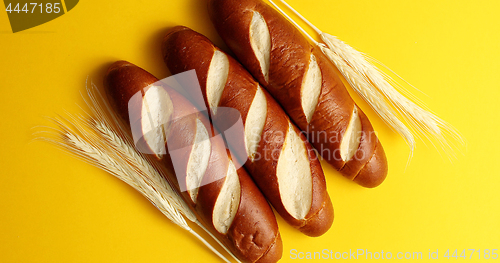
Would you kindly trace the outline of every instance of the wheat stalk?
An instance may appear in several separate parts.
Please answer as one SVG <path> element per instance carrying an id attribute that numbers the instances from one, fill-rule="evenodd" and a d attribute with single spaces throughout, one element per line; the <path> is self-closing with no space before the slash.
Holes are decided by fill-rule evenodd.
<path id="1" fill-rule="evenodd" d="M 68 118 L 61 117 L 50 119 L 59 127 L 48 134 L 56 135 L 52 137 L 47 136 L 35 138 L 54 144 L 84 160 L 88 163 L 108 172 L 137 190 L 146 198 L 171 221 L 194 236 L 225 262 L 231 262 L 188 225 L 184 217 L 195 223 L 208 233 L 232 256 L 239 261 L 218 239 L 209 232 L 197 218 L 180 196 L 178 192 L 174 190 L 166 179 L 152 163 L 147 160 L 145 156 L 134 148 L 130 138 L 126 133 L 115 116 L 111 112 L 109 107 L 93 84 L 91 89 L 86 89 L 91 103 L 85 100 L 95 117 L 72 116 L 68 113 Z"/>
<path id="2" fill-rule="evenodd" d="M 90 99 L 90 103 L 85 101 L 88 106 L 94 115 L 106 125 L 100 125 L 98 128 L 104 136 L 111 139 L 110 145 L 111 145 L 118 149 L 122 148 L 131 154 L 131 159 L 150 165 L 152 165 L 145 160 L 144 156 L 132 147 L 132 141 L 124 129 L 119 119 L 114 114 L 108 103 L 103 98 L 98 89 L 92 84 L 92 89 L 86 91 Z M 178 210 L 191 221 L 195 223 L 207 233 L 229 254 L 234 258 L 236 262 L 241 263 L 241 261 L 215 236 L 198 220 L 192 211 L 188 208 L 186 204 L 179 196 L 176 191 L 176 198 L 170 201 L 176 205 Z M 166 180 L 169 177 L 159 176 L 153 176 L 146 179 L 154 179 L 153 185 L 164 185 L 169 188 L 168 192 L 174 192 Z M 113 133 L 107 132 L 110 128 L 107 128 L 117 126 L 117 133 L 111 132 Z M 115 144 L 112 142 L 117 142 L 121 138 L 125 138 L 126 141 L 120 144 Z M 113 134 L 115 136 L 110 136 L 109 134 Z M 161 170 L 157 168 L 156 170 Z"/>
<path id="3" fill-rule="evenodd" d="M 397 118 L 393 109 L 386 103 L 386 99 L 378 92 L 373 89 L 365 89 L 364 87 L 372 85 L 368 79 L 359 76 L 354 68 L 346 66 L 344 66 L 345 60 L 337 53 L 328 48 L 323 44 L 319 42 L 319 46 L 322 51 L 337 67 L 341 73 L 353 89 L 361 96 L 390 127 L 401 135 L 409 145 L 412 153 L 415 146 L 415 140 L 410 130 Z"/>
<path id="4" fill-rule="evenodd" d="M 367 91 L 375 93 L 379 96 L 383 95 L 387 100 L 384 100 L 384 107 L 397 110 L 399 114 L 410 126 L 414 130 L 419 134 L 423 135 L 432 142 L 436 140 L 445 151 L 452 150 L 445 135 L 448 134 L 456 141 L 463 142 L 458 133 L 453 127 L 432 113 L 419 106 L 398 92 L 390 82 L 391 78 L 386 74 L 372 64 L 368 62 L 366 55 L 361 53 L 337 38 L 328 34 L 321 32 L 322 41 L 326 43 L 332 53 L 336 53 L 343 61 L 339 63 L 333 63 L 340 69 L 353 69 L 354 73 L 360 81 L 353 81 L 355 86 L 362 86 L 355 89 L 358 94 L 362 94 Z M 374 103 L 362 95 L 371 107 L 378 111 L 376 106 L 381 100 L 377 99 Z M 404 128 L 410 132 L 402 122 L 394 128 Z M 395 113 L 390 113 L 390 117 L 397 118 Z M 389 125 L 393 125 L 384 118 L 383 118 Z M 406 136 L 402 135 L 409 142 Z M 349 82 L 352 86 L 353 83 Z"/>
<path id="5" fill-rule="evenodd" d="M 457 142 L 462 145 L 466 143 L 456 129 L 432 113 L 426 110 L 407 98 L 395 89 L 395 86 L 402 89 L 402 86 L 398 84 L 373 64 L 369 62 L 370 58 L 364 54 L 356 50 L 336 37 L 321 31 L 291 6 L 283 0 L 279 0 L 303 21 L 319 34 L 322 40 L 325 44 L 319 42 L 314 39 L 299 25 L 278 6 L 271 0 L 268 1 L 286 17 L 323 52 L 342 74 L 350 85 L 368 104 L 381 118 L 389 127 L 401 135 L 410 147 L 410 160 L 415 148 L 415 141 L 412 131 L 417 135 L 422 135 L 434 144 L 434 140 L 440 145 L 441 149 L 445 151 L 449 157 L 453 154 L 453 148 L 449 141 Z M 400 119 L 401 118 L 410 125 L 411 129 L 406 126 Z"/>

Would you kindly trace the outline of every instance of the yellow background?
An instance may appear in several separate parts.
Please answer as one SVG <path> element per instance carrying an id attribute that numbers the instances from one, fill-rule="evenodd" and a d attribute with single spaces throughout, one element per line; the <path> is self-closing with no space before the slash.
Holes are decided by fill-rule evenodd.
<path id="1" fill-rule="evenodd" d="M 381 61 L 422 91 L 411 90 L 435 112 L 458 129 L 468 142 L 466 151 L 451 162 L 432 147 L 420 141 L 411 163 L 407 166 L 409 151 L 403 140 L 384 125 L 376 115 L 362 104 L 382 140 L 390 165 L 388 179 L 377 189 L 364 189 L 344 179 L 328 165 L 323 165 L 336 216 L 332 229 L 320 238 L 309 238 L 294 230 L 278 218 L 284 244 L 283 262 L 300 261 L 290 259 L 290 250 L 305 251 L 364 249 L 373 252 L 423 252 L 424 259 L 428 257 L 428 250 L 439 251 L 440 261 L 446 249 L 500 249 L 500 156 L 499 152 L 500 140 L 500 33 L 500 1 L 473 1 L 431 0 L 409 1 L 392 0 L 310 1 L 288 0 L 292 4 L 319 27 Z M 218 262 L 216 257 L 192 237 L 170 222 L 144 198 L 119 180 L 45 143 L 32 141 L 33 126 L 50 124 L 43 116 L 53 117 L 64 112 L 81 113 L 82 96 L 87 76 L 100 86 L 106 68 L 115 60 L 124 59 L 141 66 L 160 78 L 167 77 L 168 73 L 160 55 L 160 43 L 166 29 L 175 25 L 186 25 L 208 36 L 217 44 L 223 44 L 209 21 L 204 0 L 134 1 L 107 1 L 85 0 L 62 17 L 26 31 L 12 34 L 5 10 L 0 11 L 0 83 L 1 94 L 0 163 L 0 262 Z"/>

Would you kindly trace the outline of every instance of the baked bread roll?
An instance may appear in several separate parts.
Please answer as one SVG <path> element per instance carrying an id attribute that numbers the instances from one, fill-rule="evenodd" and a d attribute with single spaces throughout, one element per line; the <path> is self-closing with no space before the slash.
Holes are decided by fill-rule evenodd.
<path id="1" fill-rule="evenodd" d="M 326 188 L 326 184 L 322 168 L 314 150 L 300 131 L 290 120 L 281 107 L 253 78 L 238 62 L 218 48 L 206 37 L 188 28 L 179 26 L 172 29 L 165 36 L 162 49 L 165 62 L 172 74 L 195 70 L 199 79 L 204 101 L 204 107 L 208 108 L 215 121 L 227 118 L 226 108 L 236 109 L 242 116 L 244 127 L 244 137 L 237 145 L 244 148 L 245 165 L 250 175 L 275 209 L 288 223 L 309 236 L 318 236 L 323 234 L 331 227 L 333 220 L 333 208 Z"/>
<path id="2" fill-rule="evenodd" d="M 213 136 L 213 128 L 206 116 L 195 108 L 188 100 L 144 70 L 128 62 L 118 61 L 110 67 L 105 77 L 105 87 L 110 103 L 124 122 L 131 130 L 132 134 L 139 132 L 142 136 L 139 140 L 134 137 L 143 152 L 163 170 L 178 191 L 203 224 L 235 255 L 243 262 L 277 262 L 282 256 L 282 243 L 275 217 L 269 205 L 245 170 L 239 166 L 229 155 L 221 136 Z"/>

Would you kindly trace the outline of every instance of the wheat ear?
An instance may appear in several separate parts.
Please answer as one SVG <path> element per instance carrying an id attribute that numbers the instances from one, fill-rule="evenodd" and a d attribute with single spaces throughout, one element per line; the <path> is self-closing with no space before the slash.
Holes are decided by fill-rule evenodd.
<path id="1" fill-rule="evenodd" d="M 117 126 L 118 135 L 126 139 L 127 143 L 125 147 L 139 158 L 144 156 L 136 151 L 135 148 L 131 147 L 132 141 L 121 124 L 120 120 L 118 120 L 106 100 L 102 96 L 94 84 L 91 84 L 91 89 L 86 90 L 91 102 L 85 101 L 88 106 L 91 110 L 93 114 L 103 121 L 106 125 L 102 127 L 107 127 L 115 125 Z M 226 251 L 237 263 L 241 263 L 241 261 L 214 235 L 199 221 L 191 210 L 187 206 L 180 196 L 178 192 L 173 190 L 170 186 L 174 182 L 167 182 L 167 177 L 163 176 L 159 177 L 155 177 L 152 178 L 157 180 L 153 183 L 158 184 L 164 184 L 176 193 L 176 200 L 173 201 L 174 204 L 179 204 L 178 210 L 191 221 L 198 225 L 202 229 Z M 153 167 L 157 170 L 160 171 L 159 167 Z"/>
<path id="2" fill-rule="evenodd" d="M 188 225 L 184 217 L 202 227 L 205 231 L 209 232 L 196 217 L 179 195 L 165 179 L 163 175 L 140 152 L 136 151 L 130 139 L 114 116 L 109 110 L 109 106 L 102 99 L 97 89 L 93 88 L 87 90 L 91 102 L 86 101 L 95 117 L 72 116 L 68 114 L 68 118 L 61 117 L 52 119 L 58 128 L 51 131 L 55 137 L 40 137 L 36 139 L 50 142 L 75 155 L 88 163 L 108 172 L 137 190 L 144 196 L 171 221 L 194 236 L 225 262 L 231 262 Z M 223 245 L 223 249 L 229 250 Z M 220 241 L 216 239 L 221 245 Z"/>
<path id="3" fill-rule="evenodd" d="M 418 135 L 424 135 L 432 144 L 435 140 L 450 157 L 453 153 L 453 147 L 450 143 L 451 140 L 464 146 L 465 142 L 456 129 L 432 113 L 424 109 L 398 92 L 394 87 L 403 88 L 368 60 L 372 60 L 369 57 L 353 48 L 337 38 L 320 30 L 310 22 L 296 10 L 283 0 L 279 0 L 303 21 L 319 34 L 322 40 L 325 44 L 319 42 L 314 39 L 298 24 L 271 0 L 268 1 L 274 6 L 286 17 L 323 52 L 342 74 L 350 85 L 368 104 L 381 118 L 389 127 L 401 135 L 410 147 L 410 159 L 415 148 L 415 142 L 412 130 Z M 411 130 L 400 120 L 400 117 L 406 121 L 410 126 Z"/>
<path id="4" fill-rule="evenodd" d="M 87 100 L 86 103 L 94 115 L 100 119 L 106 124 L 99 129 L 107 130 L 105 129 L 116 124 L 119 137 L 126 138 L 127 143 L 123 145 L 130 152 L 134 154 L 134 157 L 140 158 L 144 161 L 144 155 L 136 151 L 135 148 L 131 147 L 132 141 L 121 124 L 120 120 L 118 120 L 107 102 L 103 98 L 98 89 L 92 83 L 90 91 L 88 88 L 87 93 L 90 99 L 90 104 Z M 165 180 L 170 177 L 161 176 L 161 177 L 153 176 L 154 184 L 167 186 L 176 194 L 176 198 L 172 202 L 177 205 L 178 210 L 191 221 L 196 224 L 213 238 L 236 262 L 241 263 L 241 261 L 215 236 L 199 221 L 191 210 L 187 206 L 180 196 L 178 192 L 173 190 L 170 186 L 172 183 Z M 155 166 L 155 170 L 162 170 Z M 119 145 L 115 146 L 119 148 L 123 146 Z M 104 132 L 104 136 L 108 137 Z"/>

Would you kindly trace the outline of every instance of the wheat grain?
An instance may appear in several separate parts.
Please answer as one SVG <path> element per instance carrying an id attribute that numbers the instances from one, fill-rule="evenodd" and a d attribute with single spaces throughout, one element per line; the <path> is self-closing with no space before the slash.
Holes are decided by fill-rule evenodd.
<path id="1" fill-rule="evenodd" d="M 386 102 L 384 96 L 372 88 L 368 89 L 366 87 L 374 86 L 367 79 L 356 73 L 355 69 L 349 67 L 344 59 L 330 49 L 326 48 L 323 44 L 319 44 L 322 51 L 336 66 L 350 85 L 374 110 L 391 128 L 402 136 L 408 144 L 412 153 L 415 146 L 414 138 L 411 132 L 396 116 L 394 111 Z"/>
<path id="2" fill-rule="evenodd" d="M 395 108 L 400 116 L 405 120 L 416 133 L 424 136 L 433 143 L 435 140 L 447 154 L 452 154 L 453 150 L 446 135 L 449 135 L 451 139 L 462 144 L 464 143 L 459 134 L 453 127 L 432 113 L 424 109 L 401 94 L 394 87 L 390 82 L 390 78 L 374 65 L 368 62 L 365 55 L 333 36 L 322 32 L 321 38 L 333 52 L 337 54 L 346 62 L 339 67 L 353 68 L 353 74 L 357 75 L 356 82 L 361 79 L 365 80 L 358 85 L 362 87 L 354 89 L 360 94 L 368 90 L 373 94 L 382 95 L 385 97 L 384 103 L 386 108 Z M 363 96 L 362 97 L 377 111 L 376 106 Z M 396 113 L 390 113 L 392 117 L 396 118 Z M 383 118 L 390 126 L 395 124 L 388 122 Z M 402 121 L 398 126 L 403 127 Z M 403 136 L 407 141 L 407 137 Z"/>
<path id="3" fill-rule="evenodd" d="M 68 118 L 60 117 L 51 119 L 58 128 L 49 133 L 56 137 L 45 136 L 37 139 L 52 143 L 73 154 L 90 164 L 108 172 L 137 190 L 170 220 L 177 225 L 193 235 L 225 262 L 231 262 L 191 228 L 187 223 L 184 217 L 195 223 L 204 230 L 208 231 L 201 223 L 180 196 L 178 192 L 174 190 L 166 179 L 153 164 L 146 159 L 144 155 L 136 150 L 115 116 L 109 111 L 109 107 L 96 88 L 86 89 L 91 102 L 85 101 L 95 117 L 89 116 L 85 117 L 68 114 Z M 215 240 L 232 256 L 239 261 L 218 239 Z"/>
<path id="4" fill-rule="evenodd" d="M 139 161 L 141 164 L 145 164 L 151 171 L 159 171 L 163 170 L 155 166 L 155 163 L 150 163 L 146 161 L 144 155 L 131 146 L 133 144 L 131 139 L 118 118 L 114 114 L 107 102 L 94 84 L 92 83 L 88 89 L 87 87 L 87 94 L 91 101 L 84 100 L 91 110 L 94 116 L 101 121 L 96 127 L 106 139 L 111 140 L 110 145 L 126 151 L 132 155 L 128 159 Z M 172 195 L 166 195 L 166 198 L 172 199 L 174 200 L 170 200 L 179 211 L 191 221 L 195 223 L 212 237 L 235 261 L 239 263 L 241 262 L 232 251 L 231 251 L 198 220 L 193 212 L 189 209 L 184 201 L 179 197 L 179 193 L 174 191 L 170 186 L 172 184 L 167 181 L 167 177 L 163 176 L 159 176 L 155 174 L 155 176 L 145 177 L 148 180 L 153 179 L 152 185 L 163 186 L 169 188 L 162 192 L 175 193 Z M 203 243 L 213 250 L 214 250 L 205 240 L 201 239 Z M 197 233 L 195 236 L 199 239 L 201 238 Z M 177 198 L 169 198 L 174 195 Z"/>
<path id="5" fill-rule="evenodd" d="M 271 0 L 268 1 L 276 8 L 322 51 L 337 68 L 351 86 L 381 118 L 389 127 L 401 135 L 410 147 L 410 160 L 416 145 L 414 135 L 426 137 L 434 146 L 436 141 L 450 158 L 454 154 L 453 150 L 459 148 L 455 143 L 465 146 L 465 141 L 456 129 L 432 113 L 424 109 L 397 91 L 394 87 L 403 88 L 368 60 L 374 60 L 335 37 L 321 31 L 285 1 L 279 0 L 317 33 L 325 44 L 319 42 L 314 39 L 288 15 Z M 411 129 L 404 124 L 401 119 L 410 125 Z M 402 81 L 406 82 L 396 74 Z"/>

